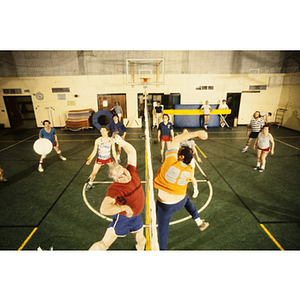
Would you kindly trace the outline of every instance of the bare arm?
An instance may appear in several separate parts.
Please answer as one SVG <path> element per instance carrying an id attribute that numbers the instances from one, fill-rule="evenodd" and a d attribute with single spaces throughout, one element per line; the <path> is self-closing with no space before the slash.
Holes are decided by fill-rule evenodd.
<path id="1" fill-rule="evenodd" d="M 275 154 L 274 153 L 275 146 L 275 142 L 273 137 L 274 136 L 270 135 L 271 150 L 271 155 Z"/>
<path id="2" fill-rule="evenodd" d="M 89 157 L 89 158 L 86 163 L 87 165 L 91 165 L 90 164 L 95 156 L 97 152 L 98 144 L 98 139 L 96 139 L 94 144 L 94 148 L 90 156 Z"/>
<path id="3" fill-rule="evenodd" d="M 115 148 L 115 143 L 111 138 L 110 144 L 111 142 L 111 145 L 112 155 L 116 163 L 117 162 L 118 162 L 117 156 Z"/>
<path id="4" fill-rule="evenodd" d="M 169 149 L 179 149 L 180 142 L 181 142 L 198 137 L 199 138 L 203 140 L 205 140 L 209 137 L 208 136 L 207 132 L 203 130 L 199 130 L 194 132 L 184 133 L 181 134 L 176 136 L 170 144 Z"/>
<path id="5" fill-rule="evenodd" d="M 193 155 L 194 153 L 198 162 L 202 162 L 201 158 L 199 156 L 195 146 L 192 147 L 193 153 Z"/>
<path id="6" fill-rule="evenodd" d="M 125 211 L 128 218 L 132 217 L 133 213 L 132 209 L 127 205 L 121 205 L 115 204 L 116 200 L 114 198 L 107 196 L 106 196 L 102 202 L 101 204 L 100 211 L 101 214 L 109 215 L 113 215 L 121 213 L 123 211 Z"/>
<path id="7" fill-rule="evenodd" d="M 174 130 L 173 129 L 169 132 L 171 133 L 172 141 L 174 140 Z"/>
<path id="8" fill-rule="evenodd" d="M 115 142 L 121 146 L 123 148 L 127 155 L 127 164 L 128 164 L 132 165 L 136 167 L 137 159 L 137 154 L 135 148 L 130 144 L 124 140 L 119 136 L 118 137 L 117 133 L 113 133 L 112 137 L 114 138 Z"/>
<path id="9" fill-rule="evenodd" d="M 59 145 L 58 139 L 56 134 L 55 133 L 54 137 L 56 144 L 57 148 Z"/>
<path id="10" fill-rule="evenodd" d="M 257 144 L 258 146 L 259 137 L 260 136 L 258 136 L 255 141 L 254 145 L 253 146 L 254 151 Z"/>

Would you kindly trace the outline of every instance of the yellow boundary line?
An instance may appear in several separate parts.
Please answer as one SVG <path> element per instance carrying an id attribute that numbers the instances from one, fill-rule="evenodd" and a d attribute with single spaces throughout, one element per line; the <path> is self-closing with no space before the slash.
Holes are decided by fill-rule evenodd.
<path id="1" fill-rule="evenodd" d="M 20 247 L 18 250 L 19 251 L 21 251 L 27 243 L 38 228 L 37 226 L 36 228 L 34 228 L 30 234 Z"/>
<path id="2" fill-rule="evenodd" d="M 260 225 L 272 240 L 281 251 L 285 251 L 284 250 L 282 247 L 277 241 L 266 228 L 263 224 L 260 224 Z"/>
<path id="3" fill-rule="evenodd" d="M 196 147 L 204 157 L 204 158 L 208 158 L 206 156 L 198 146 L 197 144 Z"/>

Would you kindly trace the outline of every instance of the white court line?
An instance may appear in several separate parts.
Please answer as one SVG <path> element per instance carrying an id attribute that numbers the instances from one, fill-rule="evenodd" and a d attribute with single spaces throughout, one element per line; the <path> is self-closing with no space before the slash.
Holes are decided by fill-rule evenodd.
<path id="1" fill-rule="evenodd" d="M 93 208 L 89 203 L 87 199 L 85 190 L 87 183 L 84 184 L 82 192 L 83 199 L 85 203 L 92 212 L 104 219 L 111 222 L 113 218 L 110 218 L 102 214 L 98 211 Z M 213 193 L 213 191 L 211 183 L 207 180 L 197 180 L 197 182 L 207 182 L 209 189 L 210 193 L 208 198 L 206 202 L 198 211 L 198 213 L 202 212 L 209 204 L 211 201 Z M 169 225 L 172 225 L 180 223 L 185 221 L 191 218 L 192 216 L 190 215 L 188 216 L 180 219 L 169 223 Z M 114 182 L 112 181 L 95 181 L 92 183 L 97 184 L 110 184 Z M 199 170 L 203 175 L 206 179 L 206 176 L 202 169 L 196 161 L 195 162 Z M 150 227 L 150 225 L 145 225 L 142 227 L 147 228 L 145 227 Z M 145 181 L 141 181 L 141 183 L 145 184 L 147 182 Z M 158 226 L 156 223 L 156 227 Z"/>
<path id="2" fill-rule="evenodd" d="M 294 146 L 288 144 L 277 139 L 274 139 L 274 140 L 279 142 L 290 147 L 300 151 L 300 149 Z"/>
<path id="3" fill-rule="evenodd" d="M 37 135 L 33 135 L 25 139 L 14 144 L 0 150 L 0 152 L 1 152 L 12 147 L 21 143 Z"/>

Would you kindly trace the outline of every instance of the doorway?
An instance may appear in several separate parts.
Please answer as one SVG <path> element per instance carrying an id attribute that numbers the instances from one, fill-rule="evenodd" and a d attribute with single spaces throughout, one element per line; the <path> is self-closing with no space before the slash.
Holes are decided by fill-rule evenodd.
<path id="1" fill-rule="evenodd" d="M 231 110 L 231 114 L 227 116 L 226 120 L 229 126 L 233 127 L 235 118 L 238 118 L 240 105 L 241 93 L 227 93 L 227 96 L 226 101 L 228 106 Z"/>
<path id="2" fill-rule="evenodd" d="M 127 118 L 126 99 L 126 94 L 98 94 L 97 96 L 98 106 L 98 110 L 106 110 L 110 111 L 116 104 L 116 102 L 120 102 L 119 103 L 122 108 L 123 114 L 123 119 L 126 118 Z"/>
<path id="3" fill-rule="evenodd" d="M 36 126 L 36 122 L 33 105 L 31 96 L 3 96 L 11 128 L 15 128 L 19 127 L 23 125 L 26 127 L 31 128 L 35 128 Z"/>

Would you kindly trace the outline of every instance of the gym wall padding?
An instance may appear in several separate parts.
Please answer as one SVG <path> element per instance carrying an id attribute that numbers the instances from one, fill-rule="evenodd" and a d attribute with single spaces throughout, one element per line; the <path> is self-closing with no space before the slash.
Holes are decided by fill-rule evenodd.
<path id="1" fill-rule="evenodd" d="M 204 116 L 202 115 L 174 115 L 174 126 L 183 128 L 186 127 L 204 127 Z M 210 115 L 210 116 L 207 127 L 219 127 L 219 115 Z M 176 104 L 174 108 L 179 110 L 182 109 L 186 110 L 193 109 L 199 109 L 203 106 L 201 105 L 190 105 Z M 219 105 L 217 104 L 210 104 L 211 108 L 213 109 L 217 109 Z"/>
<path id="2" fill-rule="evenodd" d="M 99 122 L 99 118 L 102 116 L 105 116 L 109 118 L 109 123 L 113 121 L 112 114 L 110 111 L 106 110 L 100 110 L 96 112 L 93 116 L 93 125 L 99 130 L 100 130 L 102 126 Z"/>

